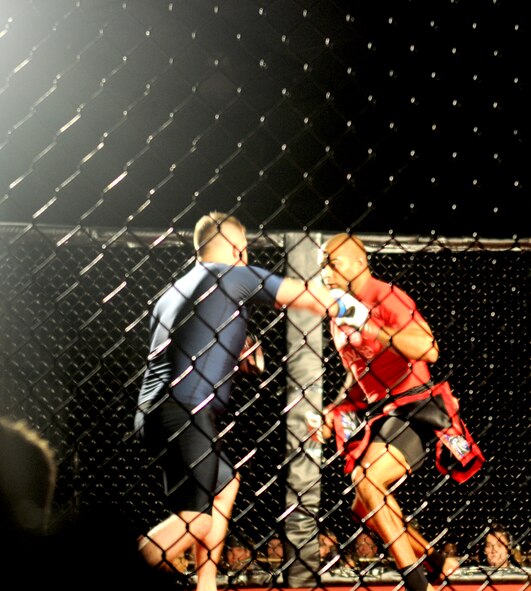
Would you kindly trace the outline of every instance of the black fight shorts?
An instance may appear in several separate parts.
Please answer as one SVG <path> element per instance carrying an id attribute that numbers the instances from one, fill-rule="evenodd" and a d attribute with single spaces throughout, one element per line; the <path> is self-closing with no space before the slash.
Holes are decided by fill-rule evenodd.
<path id="1" fill-rule="evenodd" d="M 403 454 L 412 472 L 416 471 L 420 468 L 429 452 L 429 447 L 430 443 L 434 442 L 435 438 L 433 429 L 426 428 L 417 424 L 413 427 L 409 421 L 393 416 L 387 417 L 378 423 L 375 434 L 371 440 L 375 442 L 382 442 L 395 447 Z"/>
<path id="2" fill-rule="evenodd" d="M 207 406 L 196 413 L 192 414 L 193 407 L 184 406 L 171 398 L 147 412 L 144 418 L 141 433 L 143 442 L 147 449 L 157 460 L 163 471 L 164 485 L 170 510 L 177 514 L 183 511 L 192 511 L 211 515 L 214 497 L 235 477 L 236 473 L 230 461 L 221 450 L 221 443 L 217 438 L 216 416 Z"/>

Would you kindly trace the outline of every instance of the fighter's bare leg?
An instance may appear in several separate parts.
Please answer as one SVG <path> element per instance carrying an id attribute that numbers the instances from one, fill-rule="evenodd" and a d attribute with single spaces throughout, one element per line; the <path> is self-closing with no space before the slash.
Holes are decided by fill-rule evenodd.
<path id="1" fill-rule="evenodd" d="M 403 479 L 409 471 L 409 467 L 402 453 L 396 448 L 382 442 L 371 442 L 359 464 L 352 473 L 352 479 L 356 489 L 356 500 L 353 506 L 353 510 L 357 516 L 363 518 L 369 527 L 379 535 L 388 548 L 395 561 L 397 567 L 403 572 L 409 572 L 418 561 L 420 542 L 418 538 L 412 539 L 404 522 L 402 513 L 395 499 L 389 490 L 389 486 Z M 425 588 L 432 591 L 432 587 L 426 581 Z M 420 571 L 416 571 L 420 576 Z"/>
<path id="2" fill-rule="evenodd" d="M 146 536 L 142 536 L 139 541 L 139 550 L 148 564 L 166 570 L 171 570 L 171 562 L 181 555 L 199 539 L 204 539 L 212 528 L 212 516 L 192 511 L 183 511 L 179 515 L 173 514 L 150 530 Z"/>
<path id="3" fill-rule="evenodd" d="M 410 524 L 407 524 L 407 534 L 411 545 L 418 560 L 425 556 L 432 557 L 435 552 L 432 544 L 422 536 L 420 532 Z M 358 495 L 354 501 L 353 510 L 354 514 L 362 521 L 366 523 L 372 530 L 370 520 L 367 519 L 368 511 L 363 505 L 361 500 Z M 449 576 L 460 566 L 459 561 L 453 557 L 444 557 L 441 572 L 445 576 Z M 390 492 L 386 498 L 388 506 L 394 515 L 398 516 L 399 520 L 397 523 L 400 527 L 404 524 L 402 512 L 396 500 Z"/>
<path id="4" fill-rule="evenodd" d="M 401 511 L 397 509 L 396 499 L 388 500 L 392 496 L 387 487 L 404 477 L 407 472 L 407 463 L 400 452 L 394 453 L 395 449 L 381 442 L 373 442 L 368 448 L 361 461 L 352 474 L 352 479 L 356 487 L 356 501 L 353 507 L 356 513 L 362 506 L 366 513 L 364 517 L 368 526 L 375 530 L 387 546 L 393 556 L 398 567 L 403 568 L 415 562 L 416 555 L 408 538 Z"/>
<path id="5" fill-rule="evenodd" d="M 433 545 L 426 539 L 422 535 L 419 531 L 410 524 L 405 524 L 402 511 L 392 493 L 389 491 L 386 497 L 386 502 L 393 515 L 397 517 L 396 523 L 397 527 L 406 527 L 406 532 L 412 547 L 418 560 L 426 556 L 433 557 L 435 552 Z M 357 495 L 354 502 L 353 509 L 354 514 L 371 528 L 370 519 L 366 519 L 369 512 L 363 504 L 361 498 Z M 441 573 L 446 576 L 451 575 L 459 566 L 459 562 L 456 558 L 450 557 L 444 557 L 441 569 Z M 430 565 L 426 565 L 430 570 Z"/>
<path id="6" fill-rule="evenodd" d="M 233 507 L 239 487 L 240 478 L 237 476 L 215 497 L 213 507 L 211 529 L 205 537 L 197 540 L 195 550 L 197 574 L 198 578 L 197 591 L 217 591 L 216 578 L 223 548 Z"/>
<path id="7" fill-rule="evenodd" d="M 432 543 L 428 542 L 416 528 L 408 524 L 407 531 L 410 541 L 416 553 L 418 558 L 427 557 L 426 566 L 428 571 L 431 571 L 432 581 L 442 582 L 445 577 L 450 576 L 460 565 L 458 558 L 446 556 L 435 549 Z M 396 502 L 396 499 L 391 499 Z"/>

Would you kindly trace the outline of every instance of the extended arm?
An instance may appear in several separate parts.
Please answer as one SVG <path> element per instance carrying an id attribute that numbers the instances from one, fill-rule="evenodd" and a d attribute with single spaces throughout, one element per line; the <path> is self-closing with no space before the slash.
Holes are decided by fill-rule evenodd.
<path id="1" fill-rule="evenodd" d="M 276 297 L 276 304 L 278 308 L 284 306 L 292 308 L 308 310 L 322 317 L 327 316 L 335 317 L 338 313 L 339 309 L 336 298 L 331 295 L 330 291 L 319 282 L 315 281 L 305 282 L 303 280 L 286 277 L 282 282 L 278 290 Z"/>

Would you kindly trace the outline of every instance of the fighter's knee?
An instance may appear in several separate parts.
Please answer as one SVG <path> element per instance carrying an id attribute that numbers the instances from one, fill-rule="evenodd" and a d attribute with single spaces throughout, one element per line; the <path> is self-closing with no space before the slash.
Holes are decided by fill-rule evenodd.
<path id="1" fill-rule="evenodd" d="M 370 476 L 365 475 L 365 477 L 361 478 L 356 485 L 356 496 L 363 505 L 368 508 L 374 508 L 374 506 L 383 502 L 387 493 L 385 485 L 379 480 Z"/>
<path id="2" fill-rule="evenodd" d="M 199 539 L 203 539 L 210 531 L 212 527 L 212 519 L 211 515 L 206 514 L 198 513 L 192 520 L 188 521 L 187 530 L 194 538 Z"/>
<path id="3" fill-rule="evenodd" d="M 353 484 L 356 488 L 359 484 L 365 477 L 363 468 L 360 466 L 356 466 L 353 470 L 351 474 L 351 479 Z"/>
<path id="4" fill-rule="evenodd" d="M 373 479 L 368 477 L 367 471 L 363 467 L 359 466 L 360 467 L 356 467 L 352 473 L 352 481 L 354 486 L 357 493 L 371 486 Z"/>

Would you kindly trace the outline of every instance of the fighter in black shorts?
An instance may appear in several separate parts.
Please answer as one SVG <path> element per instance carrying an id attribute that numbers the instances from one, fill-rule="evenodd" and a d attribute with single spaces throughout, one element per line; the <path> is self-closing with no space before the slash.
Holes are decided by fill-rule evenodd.
<path id="1" fill-rule="evenodd" d="M 383 420 L 372 440 L 374 442 L 379 442 L 391 444 L 402 453 L 407 463 L 410 468 L 411 472 L 418 470 L 423 463 L 426 457 L 426 451 L 430 443 L 435 442 L 435 437 L 432 429 L 420 426 L 411 427 L 411 421 L 397 417 L 390 417 Z"/>
<path id="2" fill-rule="evenodd" d="M 216 417 L 227 408 L 231 392 L 231 387 L 247 332 L 247 305 L 252 303 L 279 307 L 287 306 L 307 309 L 321 316 L 343 314 L 352 309 L 347 299 L 339 303 L 321 283 L 307 285 L 301 280 L 281 277 L 261 268 L 247 264 L 247 242 L 245 229 L 236 218 L 216 211 L 198 220 L 194 233 L 196 264 L 169 287 L 155 304 L 150 323 L 150 350 L 138 401 L 135 426 L 147 447 L 163 468 L 165 486 L 171 515 L 148 532 L 140 541 L 140 551 L 149 564 L 164 568 L 194 544 L 199 591 L 215 591 L 217 567 L 238 487 L 238 476 L 221 449 L 222 443 L 216 427 Z"/>
<path id="3" fill-rule="evenodd" d="M 381 281 L 372 275 L 364 246 L 359 238 L 346 234 L 337 234 L 328 240 L 321 248 L 322 280 L 333 292 L 349 293 L 358 300 L 357 314 L 351 318 L 332 320 L 330 327 L 335 346 L 347 371 L 345 384 L 335 402 L 324 412 L 324 424 L 309 424 L 323 441 L 335 430 L 337 444 L 345 458 L 345 472 L 350 474 L 356 493 L 352 508 L 355 517 L 379 535 L 401 572 L 408 591 L 433 591 L 428 577 L 435 578 L 439 573 L 450 574 L 458 562 L 443 561 L 431 544 L 405 521 L 395 495 L 396 490 L 423 461 L 427 448 L 434 442 L 437 469 L 461 483 L 472 476 L 483 464 L 484 458 L 459 416 L 459 406 L 447 382 L 433 384 L 428 366 L 438 360 L 439 348 L 430 328 L 411 297 L 398 287 Z"/>

